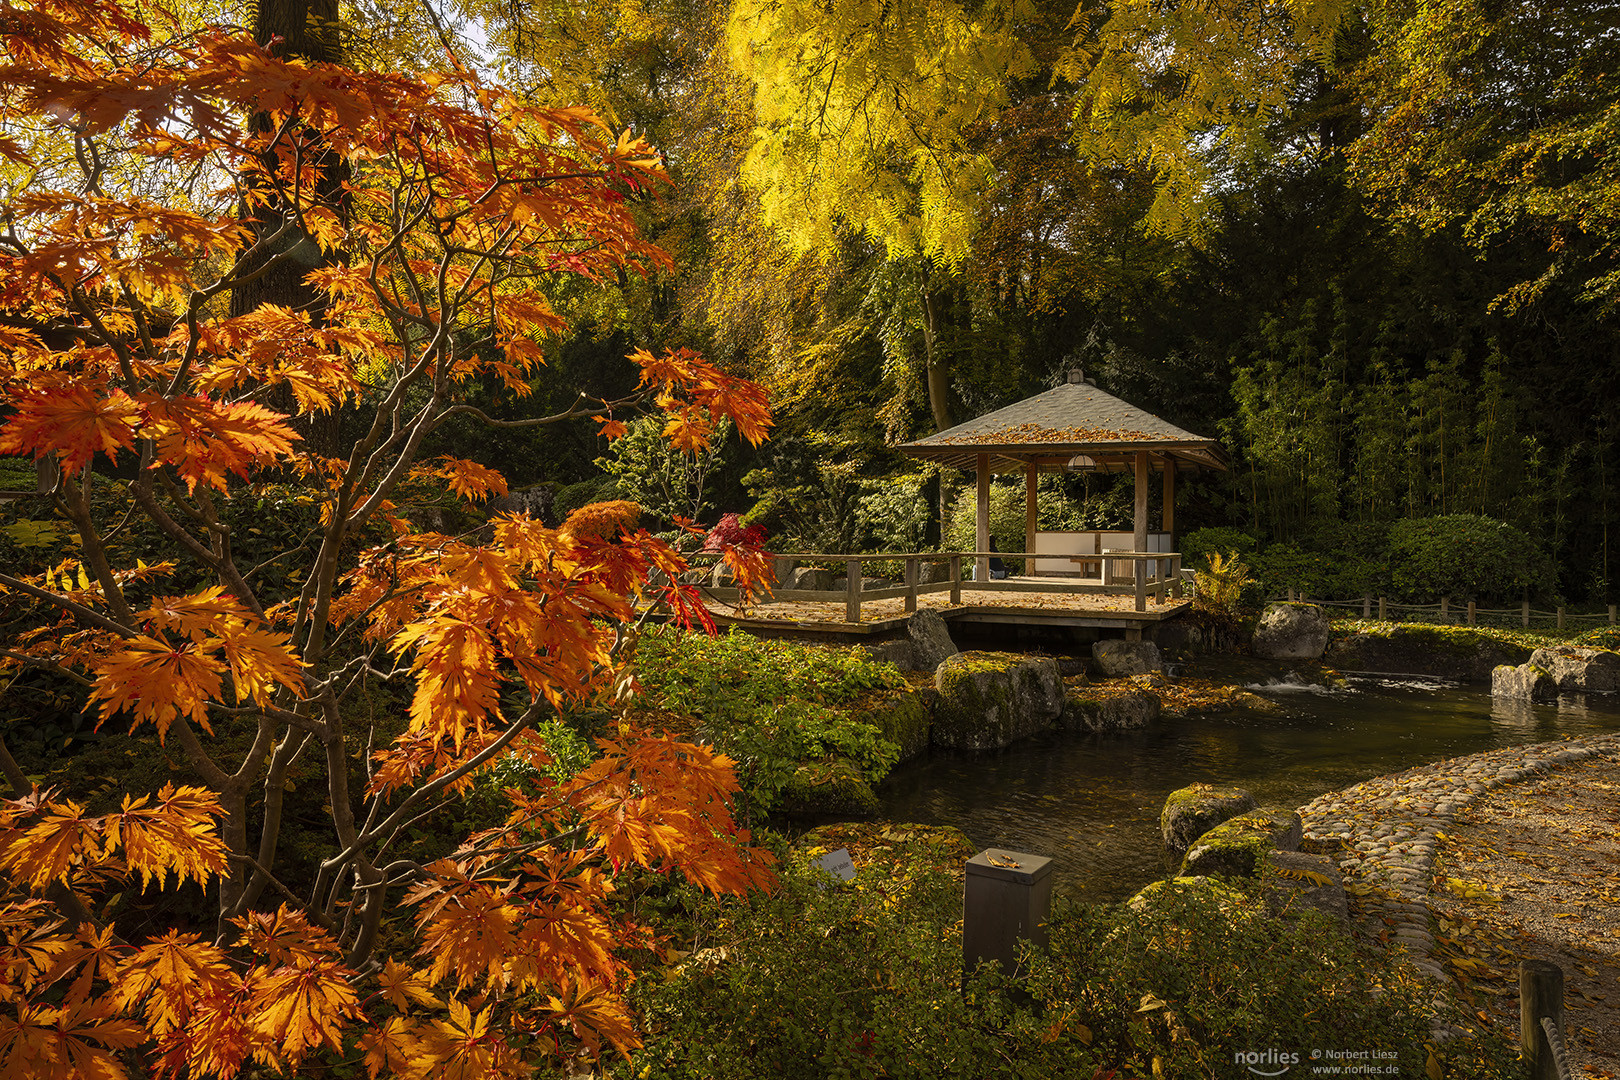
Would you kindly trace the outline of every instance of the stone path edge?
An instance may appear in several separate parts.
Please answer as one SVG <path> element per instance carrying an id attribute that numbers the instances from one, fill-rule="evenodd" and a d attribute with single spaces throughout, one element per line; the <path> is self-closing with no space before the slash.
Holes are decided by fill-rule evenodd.
<path id="1" fill-rule="evenodd" d="M 1337 862 L 1347 885 L 1358 882 L 1380 891 L 1355 898 L 1355 929 L 1376 941 L 1388 930 L 1388 944 L 1404 946 L 1417 968 L 1446 986 L 1450 977 L 1433 955 L 1434 940 L 1430 931 L 1428 899 L 1437 846 L 1436 837 L 1455 821 L 1456 815 L 1487 792 L 1548 772 L 1557 767 L 1607 754 L 1620 758 L 1620 732 L 1503 748 L 1429 764 L 1375 778 L 1320 796 L 1299 808 L 1307 844 L 1315 844 Z"/>

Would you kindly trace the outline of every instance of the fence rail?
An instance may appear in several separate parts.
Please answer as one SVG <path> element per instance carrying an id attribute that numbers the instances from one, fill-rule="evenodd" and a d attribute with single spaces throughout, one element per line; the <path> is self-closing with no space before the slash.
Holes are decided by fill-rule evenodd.
<path id="1" fill-rule="evenodd" d="M 1447 597 L 1435 603 L 1395 602 L 1385 597 L 1364 596 L 1358 599 L 1332 600 L 1312 597 L 1290 588 L 1286 593 L 1272 596 L 1271 600 L 1306 601 L 1324 607 L 1359 611 L 1362 618 L 1387 621 L 1396 613 L 1415 613 L 1422 617 L 1411 621 L 1428 621 L 1457 625 L 1479 625 L 1483 619 L 1491 623 L 1517 623 L 1525 629 L 1536 623 L 1551 623 L 1560 630 L 1584 624 L 1599 625 L 1615 625 L 1617 621 L 1617 605 L 1608 605 L 1606 613 L 1572 612 L 1563 606 L 1548 610 L 1533 608 L 1528 601 L 1512 608 L 1484 608 L 1471 601 L 1453 605 Z"/>

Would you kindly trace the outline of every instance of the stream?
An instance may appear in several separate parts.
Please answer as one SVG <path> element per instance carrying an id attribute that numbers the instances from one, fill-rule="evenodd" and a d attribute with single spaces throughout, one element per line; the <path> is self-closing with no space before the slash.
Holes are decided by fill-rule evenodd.
<path id="1" fill-rule="evenodd" d="M 938 751 L 896 769 L 880 792 L 887 820 L 956 826 L 980 849 L 993 846 L 1053 857 L 1057 892 L 1079 900 L 1117 902 L 1176 869 L 1164 852 L 1157 818 L 1170 792 L 1198 781 L 1247 787 L 1261 803 L 1298 807 L 1320 794 L 1417 765 L 1497 748 L 1620 729 L 1620 696 L 1568 698 L 1557 705 L 1493 702 L 1487 688 L 1352 677 L 1347 690 L 1331 691 L 1274 683 L 1249 687 L 1276 705 L 1275 711 L 1244 709 L 1194 718 L 1165 717 L 1145 730 L 1114 734 L 1050 733 L 995 752 L 973 754 Z"/>

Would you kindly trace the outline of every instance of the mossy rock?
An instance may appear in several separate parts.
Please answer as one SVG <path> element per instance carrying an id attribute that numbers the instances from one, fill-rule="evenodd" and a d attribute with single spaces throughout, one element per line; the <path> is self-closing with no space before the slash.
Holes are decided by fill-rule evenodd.
<path id="1" fill-rule="evenodd" d="M 1256 807 L 1258 802 L 1247 790 L 1233 786 L 1218 786 L 1200 783 L 1171 792 L 1161 812 L 1161 833 L 1167 848 L 1176 852 L 1185 852 L 1197 839 L 1224 822 Z"/>
<path id="2" fill-rule="evenodd" d="M 1295 851 L 1274 851 L 1268 854 L 1262 875 L 1263 893 L 1268 908 L 1274 915 L 1283 916 L 1310 910 L 1320 911 L 1348 927 L 1349 917 L 1348 899 L 1337 863 L 1328 855 Z"/>
<path id="3" fill-rule="evenodd" d="M 1252 902 L 1243 891 L 1224 881 L 1207 876 L 1182 876 L 1154 882 L 1145 887 L 1127 901 L 1125 906 L 1133 912 L 1144 914 L 1180 895 L 1191 893 L 1212 899 L 1222 908 L 1248 908 Z"/>
<path id="4" fill-rule="evenodd" d="M 926 751 L 930 741 L 931 708 L 926 696 L 916 688 L 907 687 L 899 690 L 882 692 L 882 696 L 864 705 L 852 718 L 857 721 L 873 725 L 881 730 L 883 737 L 900 747 L 900 761 L 911 760 Z"/>
<path id="5" fill-rule="evenodd" d="M 874 818 L 881 810 L 880 801 L 857 765 L 843 759 L 834 759 L 830 761 L 802 763 L 779 792 L 775 809 L 782 814 L 809 816 L 833 815 L 858 818 Z"/>
<path id="6" fill-rule="evenodd" d="M 1091 732 L 1109 732 L 1131 730 L 1145 727 L 1157 720 L 1162 709 L 1158 696 L 1145 690 L 1134 690 L 1126 693 L 1105 695 L 1069 687 L 1065 694 L 1062 724 L 1065 728 Z"/>
<path id="7" fill-rule="evenodd" d="M 1516 666 L 1502 665 L 1493 670 L 1491 682 L 1492 698 L 1548 702 L 1556 700 L 1559 692 L 1558 682 L 1551 672 L 1533 663 L 1526 663 Z"/>
<path id="8" fill-rule="evenodd" d="M 1263 807 L 1231 819 L 1200 836 L 1187 851 L 1180 872 L 1182 876 L 1211 875 L 1238 879 L 1257 877 L 1267 858 L 1274 850 L 1297 851 L 1302 840 L 1303 828 L 1299 814 L 1294 810 L 1276 807 Z"/>
<path id="9" fill-rule="evenodd" d="M 935 684 L 940 696 L 934 711 L 931 739 L 936 746 L 975 750 L 999 748 L 1050 728 L 1063 712 L 1063 688 L 1054 659 L 995 652 L 962 652 L 946 658 L 936 671 Z"/>
<path id="10" fill-rule="evenodd" d="M 1342 670 L 1426 675 L 1478 682 L 1491 681 L 1493 669 L 1501 665 L 1517 666 L 1530 659 L 1531 648 L 1498 639 L 1478 629 L 1391 623 L 1387 628 L 1368 629 L 1331 642 L 1323 660 Z"/>

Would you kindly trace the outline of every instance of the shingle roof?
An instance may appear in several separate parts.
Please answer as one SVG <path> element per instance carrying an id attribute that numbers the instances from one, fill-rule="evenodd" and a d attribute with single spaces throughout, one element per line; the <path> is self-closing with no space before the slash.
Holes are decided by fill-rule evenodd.
<path id="1" fill-rule="evenodd" d="M 992 469 L 1003 471 L 1038 458 L 1049 459 L 1060 455 L 1116 456 L 1140 450 L 1172 455 L 1188 467 L 1225 470 L 1215 440 L 1186 431 L 1087 383 L 1070 382 L 938 433 L 897 447 L 903 452 L 962 468 L 972 468 L 979 454 L 992 455 Z"/>

